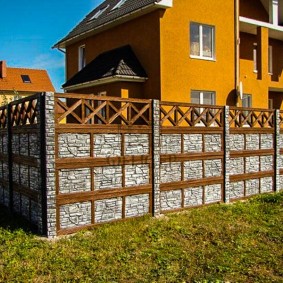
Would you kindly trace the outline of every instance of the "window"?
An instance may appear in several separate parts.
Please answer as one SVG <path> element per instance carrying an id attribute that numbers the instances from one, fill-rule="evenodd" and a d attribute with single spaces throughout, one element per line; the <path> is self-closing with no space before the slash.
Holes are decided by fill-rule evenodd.
<path id="1" fill-rule="evenodd" d="M 273 99 L 268 99 L 268 109 L 274 109 L 274 105 L 273 107 L 274 103 Z"/>
<path id="2" fill-rule="evenodd" d="M 117 9 L 124 4 L 127 0 L 121 0 L 111 9 L 113 10 Z"/>
<path id="3" fill-rule="evenodd" d="M 243 94 L 242 103 L 242 107 L 247 108 L 251 108 L 252 106 L 252 96 L 249 94 Z M 250 111 L 245 110 L 244 112 L 243 110 L 243 113 L 245 117 L 245 119 L 247 119 L 246 123 L 244 124 L 247 126 L 252 123 L 252 117 Z"/>
<path id="4" fill-rule="evenodd" d="M 215 38 L 214 32 L 215 34 L 215 28 L 212 26 L 204 25 L 196 23 L 191 23 L 190 26 L 190 53 L 191 57 L 195 58 L 210 59 L 214 59 L 215 57 L 214 51 L 215 47 L 214 37 Z"/>
<path id="5" fill-rule="evenodd" d="M 215 103 L 215 92 L 203 91 L 192 91 L 191 94 L 191 103 L 195 104 L 199 104 L 214 105 Z"/>
<path id="6" fill-rule="evenodd" d="M 243 94 L 242 105 L 242 107 L 249 108 L 253 107 L 252 106 L 252 96 L 249 94 Z"/>
<path id="7" fill-rule="evenodd" d="M 21 76 L 23 83 L 31 83 L 31 79 L 30 79 L 29 75 L 21 75 Z"/>
<path id="8" fill-rule="evenodd" d="M 273 73 L 273 57 L 272 50 L 273 52 L 272 46 L 269 46 L 268 49 L 268 73 L 271 74 Z M 253 60 L 254 72 L 258 72 L 257 60 L 258 52 L 257 43 L 254 43 L 253 46 Z"/>
<path id="9" fill-rule="evenodd" d="M 78 57 L 78 69 L 79 71 L 85 67 L 86 63 L 85 49 L 85 45 L 83 45 L 79 47 L 78 54 L 79 52 Z"/>

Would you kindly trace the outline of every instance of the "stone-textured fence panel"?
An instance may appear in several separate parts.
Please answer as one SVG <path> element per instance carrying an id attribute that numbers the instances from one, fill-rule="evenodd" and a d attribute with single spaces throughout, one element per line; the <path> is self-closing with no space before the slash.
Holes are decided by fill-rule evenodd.
<path id="1" fill-rule="evenodd" d="M 152 152 L 151 101 L 128 100 L 118 99 L 111 101 L 107 98 L 98 100 L 95 96 L 91 97 L 87 95 L 68 95 L 64 97 L 60 95 L 55 96 L 56 104 L 65 110 L 67 123 L 61 122 L 59 117 L 55 126 L 56 140 L 55 138 L 56 180 L 57 217 L 56 234 L 62 234 L 69 233 L 82 227 L 144 215 L 152 212 L 152 169 L 151 156 Z M 96 105 L 101 108 L 97 111 L 88 105 Z M 72 97 L 65 102 L 62 98 Z"/>
<path id="2" fill-rule="evenodd" d="M 42 197 L 44 189 L 42 179 L 45 166 L 44 161 L 44 154 L 43 147 L 44 139 L 42 139 L 44 120 L 39 113 L 44 114 L 44 105 L 45 95 L 39 94 L 13 102 L 5 107 L 0 109 L 0 112 L 6 109 L 6 120 L 1 120 L 1 128 L 0 132 L 1 144 L 1 167 L 0 182 L 1 186 L 0 193 L 0 203 L 10 207 L 13 212 L 21 215 L 37 227 L 40 233 L 46 233 L 46 220 L 44 216 L 46 213 L 42 205 Z M 3 123 L 5 121 L 8 123 Z"/>
<path id="3" fill-rule="evenodd" d="M 205 110 L 208 111 L 203 118 L 199 108 L 195 108 L 188 104 L 160 102 L 160 109 L 161 117 L 160 121 L 161 133 L 160 137 L 161 141 L 161 158 L 160 171 L 161 183 L 160 187 L 161 191 L 161 211 L 166 212 L 172 210 L 198 206 L 223 201 L 224 195 L 224 178 L 223 169 L 224 156 L 223 145 L 224 141 L 223 112 L 222 108 L 217 107 Z"/>

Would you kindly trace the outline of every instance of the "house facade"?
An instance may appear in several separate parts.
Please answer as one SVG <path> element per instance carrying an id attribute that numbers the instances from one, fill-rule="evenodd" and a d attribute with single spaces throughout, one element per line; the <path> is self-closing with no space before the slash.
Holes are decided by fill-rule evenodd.
<path id="1" fill-rule="evenodd" d="M 90 93 L 120 97 L 151 98 L 170 101 L 265 108 L 282 108 L 283 90 L 283 0 L 257 0 L 213 1 L 199 0 L 184 1 L 170 0 L 106 0 L 91 12 L 65 37 L 53 46 L 59 49 L 66 49 L 66 83 L 62 86 L 66 92 Z"/>
<path id="2" fill-rule="evenodd" d="M 38 92 L 43 92 L 47 91 L 54 92 L 55 90 L 46 70 L 31 69 L 23 68 L 14 68 L 8 67 L 6 61 L 2 60 L 4 61 L 0 61 L 0 105 L 6 104 L 14 100 L 16 100 Z"/>

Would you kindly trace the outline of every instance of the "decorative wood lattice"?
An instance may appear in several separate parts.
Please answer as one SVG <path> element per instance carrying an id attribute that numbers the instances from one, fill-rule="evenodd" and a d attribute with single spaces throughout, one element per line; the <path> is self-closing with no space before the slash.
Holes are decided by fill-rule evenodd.
<path id="1" fill-rule="evenodd" d="M 33 96 L 34 97 L 28 97 L 11 103 L 11 126 L 17 126 L 29 124 L 29 125 L 36 124 L 37 124 L 38 114 L 37 108 L 38 98 Z"/>
<path id="2" fill-rule="evenodd" d="M 224 112 L 223 107 L 219 107 L 208 105 L 204 105 L 203 104 L 201 108 L 200 105 L 196 105 L 180 103 L 173 103 L 165 102 L 160 104 L 160 110 L 161 126 L 178 127 L 178 126 L 185 127 L 223 127 L 223 120 L 224 122 L 223 116 Z"/>
<path id="3" fill-rule="evenodd" d="M 0 128 L 6 128 L 7 126 L 7 106 L 4 106 L 0 107 Z"/>
<path id="4" fill-rule="evenodd" d="M 56 122 L 57 124 L 66 122 L 68 124 L 100 124 L 104 125 L 119 124 L 130 126 L 135 125 L 151 125 L 151 100 L 128 99 L 109 97 L 104 97 L 92 95 L 66 94 L 55 94 L 55 110 Z"/>
<path id="5" fill-rule="evenodd" d="M 260 127 L 261 128 L 273 128 L 274 126 L 274 111 L 270 110 L 255 109 L 245 108 L 232 108 L 231 106 L 229 114 L 229 122 L 231 127 L 239 128 L 243 127 L 256 128 Z"/>

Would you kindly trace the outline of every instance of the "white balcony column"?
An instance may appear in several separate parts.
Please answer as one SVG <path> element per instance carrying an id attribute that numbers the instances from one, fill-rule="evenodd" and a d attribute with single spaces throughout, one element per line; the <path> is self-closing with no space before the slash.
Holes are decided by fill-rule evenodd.
<path id="1" fill-rule="evenodd" d="M 270 0 L 269 3 L 269 19 L 270 23 L 276 26 L 278 26 L 279 22 L 278 19 L 279 11 L 279 7 L 278 9 L 279 5 L 278 0 Z"/>

